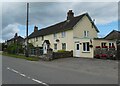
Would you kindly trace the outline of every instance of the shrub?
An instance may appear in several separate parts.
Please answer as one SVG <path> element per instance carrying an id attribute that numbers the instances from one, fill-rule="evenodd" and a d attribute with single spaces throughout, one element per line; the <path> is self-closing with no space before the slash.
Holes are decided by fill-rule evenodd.
<path id="1" fill-rule="evenodd" d="M 67 52 L 64 50 L 59 50 L 56 52 Z"/>
<path id="2" fill-rule="evenodd" d="M 23 49 L 21 44 L 11 43 L 13 44 L 10 44 L 7 48 L 7 52 L 13 54 L 19 53 L 23 53 L 24 51 L 24 49 Z"/>

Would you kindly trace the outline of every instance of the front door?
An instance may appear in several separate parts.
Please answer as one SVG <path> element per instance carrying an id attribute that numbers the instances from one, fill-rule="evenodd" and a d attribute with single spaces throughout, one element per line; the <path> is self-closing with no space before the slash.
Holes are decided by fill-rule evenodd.
<path id="1" fill-rule="evenodd" d="M 47 44 L 45 42 L 43 45 L 43 54 L 47 54 Z"/>
<path id="2" fill-rule="evenodd" d="M 76 57 L 80 57 L 80 44 L 79 43 L 75 43 L 75 55 Z"/>

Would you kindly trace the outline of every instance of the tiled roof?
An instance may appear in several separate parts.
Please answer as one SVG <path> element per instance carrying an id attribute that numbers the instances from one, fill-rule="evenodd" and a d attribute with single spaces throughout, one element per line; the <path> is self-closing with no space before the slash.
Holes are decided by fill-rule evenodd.
<path id="1" fill-rule="evenodd" d="M 7 40 L 7 42 L 12 41 L 16 40 L 15 39 L 19 40 L 24 41 L 24 38 L 20 37 L 22 36 L 17 36 L 19 37 L 12 38 L 9 40 Z"/>
<path id="2" fill-rule="evenodd" d="M 105 39 L 116 39 L 120 40 L 120 31 L 114 30 L 112 31 L 108 34 L 108 35 L 103 38 Z"/>
<path id="3" fill-rule="evenodd" d="M 92 21 L 92 20 L 88 14 L 89 13 L 85 13 L 79 16 L 74 17 L 70 20 L 66 20 L 62 22 L 56 24 L 45 28 L 39 30 L 30 34 L 28 38 L 32 38 L 40 36 L 49 35 L 47 34 L 52 34 L 64 31 L 68 30 L 73 29 L 73 27 L 77 24 L 80 19 L 82 19 L 82 17 L 86 15 L 87 17 L 88 15 L 88 17 L 95 28 L 98 33 L 99 31 L 95 25 Z"/>

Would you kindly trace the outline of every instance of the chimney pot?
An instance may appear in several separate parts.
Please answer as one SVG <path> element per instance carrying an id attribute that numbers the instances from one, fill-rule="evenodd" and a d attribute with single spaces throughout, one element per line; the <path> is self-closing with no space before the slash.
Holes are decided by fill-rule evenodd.
<path id="1" fill-rule="evenodd" d="M 14 37 L 15 39 L 18 35 L 16 32 Z"/>
<path id="2" fill-rule="evenodd" d="M 38 31 L 38 27 L 36 26 L 34 26 L 34 32 Z"/>
<path id="3" fill-rule="evenodd" d="M 73 14 L 72 10 L 69 10 L 67 13 L 67 20 L 71 20 L 74 16 L 74 12 Z"/>

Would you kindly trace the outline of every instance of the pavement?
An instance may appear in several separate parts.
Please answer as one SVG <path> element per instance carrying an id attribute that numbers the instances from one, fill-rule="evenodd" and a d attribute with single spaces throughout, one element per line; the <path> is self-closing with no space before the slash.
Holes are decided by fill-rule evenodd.
<path id="1" fill-rule="evenodd" d="M 33 61 L 28 61 L 23 59 L 13 58 L 5 56 L 2 56 L 2 83 L 5 84 L 42 84 L 46 86 L 49 86 L 49 84 L 117 84 L 118 82 L 118 61 L 108 60 L 92 59 L 74 58 L 68 58 L 58 59 L 51 61 L 41 61 L 41 60 L 37 62 Z"/>

